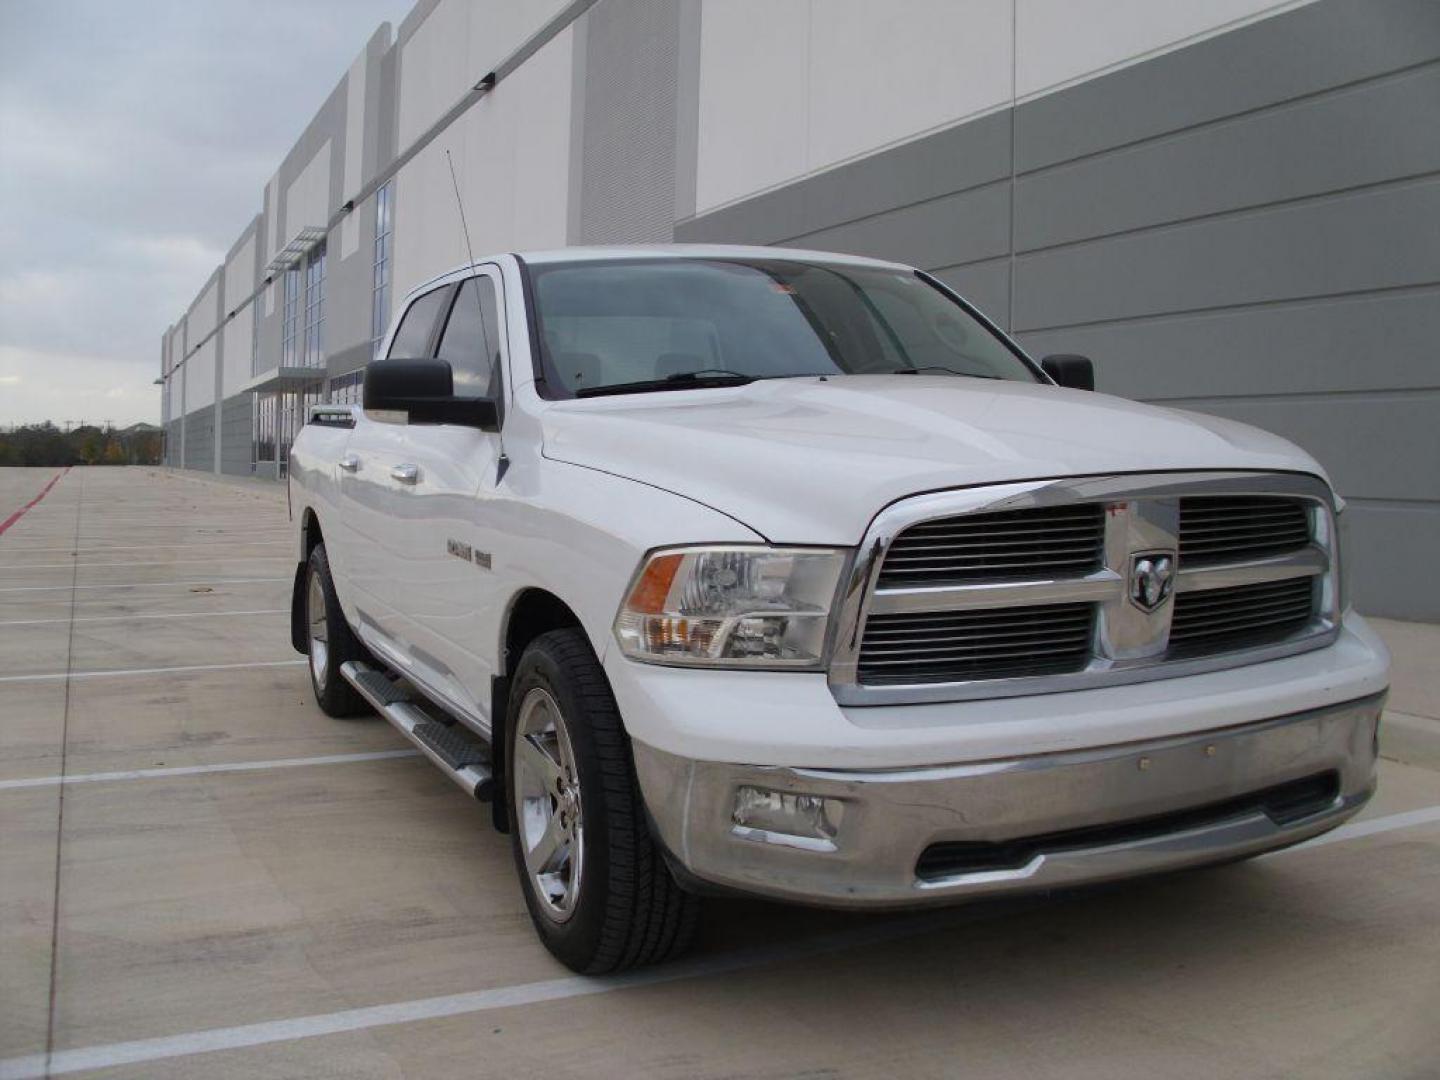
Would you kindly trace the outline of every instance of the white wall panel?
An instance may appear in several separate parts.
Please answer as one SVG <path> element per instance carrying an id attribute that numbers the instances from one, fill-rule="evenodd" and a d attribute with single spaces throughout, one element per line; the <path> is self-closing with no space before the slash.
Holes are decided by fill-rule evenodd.
<path id="1" fill-rule="evenodd" d="M 513 177 L 512 205 L 508 223 L 508 238 L 502 239 L 499 231 L 487 249 L 538 249 L 565 245 L 569 191 L 571 102 L 571 72 L 574 32 L 567 28 L 496 89 L 492 103 L 512 113 L 512 129 L 507 146 Z M 477 170 L 497 171 L 497 158 L 478 140 L 467 147 L 467 158 Z"/>
<path id="2" fill-rule="evenodd" d="M 564 245 L 568 213 L 570 70 L 573 33 L 567 29 L 447 129 L 402 169 L 395 181 L 396 214 L 394 288 L 397 299 L 421 283 L 469 261 L 446 153 L 451 151 L 475 257 L 500 251 Z"/>
<path id="3" fill-rule="evenodd" d="M 253 333 L 253 321 L 252 306 L 247 304 L 234 318 L 226 324 L 223 333 L 224 344 L 222 382 L 222 396 L 227 397 L 236 393 L 251 377 L 251 357 Z"/>
<path id="4" fill-rule="evenodd" d="M 408 291 L 426 280 L 456 266 L 465 260 L 465 246 L 445 154 L 447 149 L 463 159 L 463 149 L 456 126 L 436 139 L 405 166 L 394 179 L 395 211 L 393 294 L 397 306 L 392 309 L 392 317 L 398 313 L 398 301 Z"/>
<path id="5" fill-rule="evenodd" d="M 225 282 L 223 312 L 227 313 L 237 308 L 251 293 L 255 286 L 255 249 L 256 239 L 253 232 L 225 264 Z"/>
<path id="6" fill-rule="evenodd" d="M 698 122 L 697 211 L 701 212 L 1008 103 L 1011 94 L 1012 0 L 914 0 L 882 4 L 867 0 L 706 0 L 702 10 Z"/>
<path id="7" fill-rule="evenodd" d="M 191 311 L 188 322 L 190 338 L 190 342 L 195 343 L 212 331 L 217 323 L 218 279 L 213 279 L 201 294 Z"/>
<path id="8" fill-rule="evenodd" d="M 707 0 L 702 9 L 696 198 L 698 212 L 801 175 L 806 171 L 807 93 L 809 0 Z"/>
<path id="9" fill-rule="evenodd" d="M 182 387 L 183 377 L 183 367 L 176 370 L 168 381 L 166 387 L 169 398 L 169 407 L 168 414 L 171 420 L 178 420 L 183 413 Z"/>
<path id="10" fill-rule="evenodd" d="M 327 139 L 287 189 L 283 243 L 288 243 L 301 228 L 312 226 L 325 226 L 328 222 L 330 207 L 330 174 L 331 142 Z"/>
<path id="11" fill-rule="evenodd" d="M 358 191 L 362 182 L 365 117 L 366 84 L 368 73 L 368 50 L 362 50 L 347 72 L 346 81 L 346 117 L 343 168 L 343 197 L 349 199 Z M 342 220 L 338 258 L 348 258 L 359 249 L 359 224 L 358 215 L 351 213 Z"/>
<path id="12" fill-rule="evenodd" d="M 471 6 L 468 0 L 442 0 L 402 47 L 399 68 L 398 147 L 403 150 L 427 129 L 474 84 L 469 78 L 468 63 Z"/>
<path id="13" fill-rule="evenodd" d="M 1016 62 L 1018 95 L 1023 98 L 1242 21 L 1297 5 L 1293 0 L 1278 3 L 1274 0 L 1144 0 L 1015 0 L 1018 47 Z"/>
<path id="14" fill-rule="evenodd" d="M 471 0 L 470 7 L 468 73 L 470 86 L 494 70 L 503 59 L 511 54 L 563 9 L 569 0 Z"/>
<path id="15" fill-rule="evenodd" d="M 900 3 L 876 3 L 872 0 L 825 0 L 812 8 L 809 52 L 807 170 L 816 170 L 1010 102 L 1011 93 L 1012 0 L 906 0 Z"/>
<path id="16" fill-rule="evenodd" d="M 398 122 L 399 145 L 402 150 L 433 124 L 466 93 L 566 6 L 567 0 L 442 0 L 405 44 L 401 53 Z"/>
<path id="17" fill-rule="evenodd" d="M 188 370 L 185 385 L 185 411 L 190 412 L 213 404 L 215 399 L 214 388 L 216 350 L 215 345 L 215 338 L 211 338 L 188 359 L 186 365 Z"/>

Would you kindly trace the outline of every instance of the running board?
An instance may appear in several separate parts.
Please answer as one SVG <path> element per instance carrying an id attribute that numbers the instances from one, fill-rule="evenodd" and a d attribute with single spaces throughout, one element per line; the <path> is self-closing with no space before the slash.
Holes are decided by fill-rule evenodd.
<path id="1" fill-rule="evenodd" d="M 493 774 L 488 749 L 484 744 L 453 726 L 440 723 L 418 706 L 419 698 L 378 670 L 358 661 L 348 661 L 341 666 L 340 673 L 373 707 L 464 790 L 478 800 L 489 801 L 493 791 Z"/>

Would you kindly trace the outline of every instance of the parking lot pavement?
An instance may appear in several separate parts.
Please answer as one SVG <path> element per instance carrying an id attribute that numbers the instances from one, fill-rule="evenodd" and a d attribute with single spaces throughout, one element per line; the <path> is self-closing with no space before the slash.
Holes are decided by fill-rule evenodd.
<path id="1" fill-rule="evenodd" d="M 1381 790 L 1362 820 L 1313 844 L 1231 867 L 1031 900 L 979 904 L 916 916 L 862 917 L 735 901 L 710 903 L 695 959 L 616 980 L 577 979 L 553 962 L 534 939 L 514 877 L 507 839 L 489 830 L 487 808 L 468 801 L 379 718 L 335 722 L 319 713 L 288 637 L 289 558 L 283 486 L 219 483 L 154 470 L 74 469 L 0 537 L 0 1077 L 51 1071 L 108 1077 L 789 1076 L 1424 1076 L 1440 1061 L 1440 920 L 1440 773 L 1414 764 L 1383 762 Z M 35 496 L 56 470 L 0 470 L 0 521 Z M 1426 710 L 1438 693 L 1428 664 L 1402 662 L 1396 700 Z M 1382 632 L 1421 655 L 1429 628 L 1381 624 Z"/>

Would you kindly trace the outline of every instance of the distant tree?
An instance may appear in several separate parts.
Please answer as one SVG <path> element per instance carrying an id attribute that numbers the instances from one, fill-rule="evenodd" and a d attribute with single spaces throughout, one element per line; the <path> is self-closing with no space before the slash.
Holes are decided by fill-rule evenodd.
<path id="1" fill-rule="evenodd" d="M 159 464 L 161 455 L 160 430 L 152 425 L 138 425 L 122 430 L 83 424 L 66 434 L 52 423 L 45 422 L 0 430 L 0 466 L 62 466 L 78 464 Z"/>
<path id="2" fill-rule="evenodd" d="M 92 465 L 100 462 L 105 449 L 104 438 L 99 428 L 81 427 L 71 433 L 73 437 L 79 437 L 79 456 L 85 464 Z"/>

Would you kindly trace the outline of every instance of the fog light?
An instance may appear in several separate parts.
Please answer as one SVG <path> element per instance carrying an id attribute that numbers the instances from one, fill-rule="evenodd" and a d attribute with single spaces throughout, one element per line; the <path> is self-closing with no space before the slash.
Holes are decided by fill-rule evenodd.
<path id="1" fill-rule="evenodd" d="M 736 792 L 732 819 L 738 833 L 749 838 L 817 850 L 833 851 L 843 808 L 842 801 L 814 795 L 783 792 L 743 785 Z"/>

